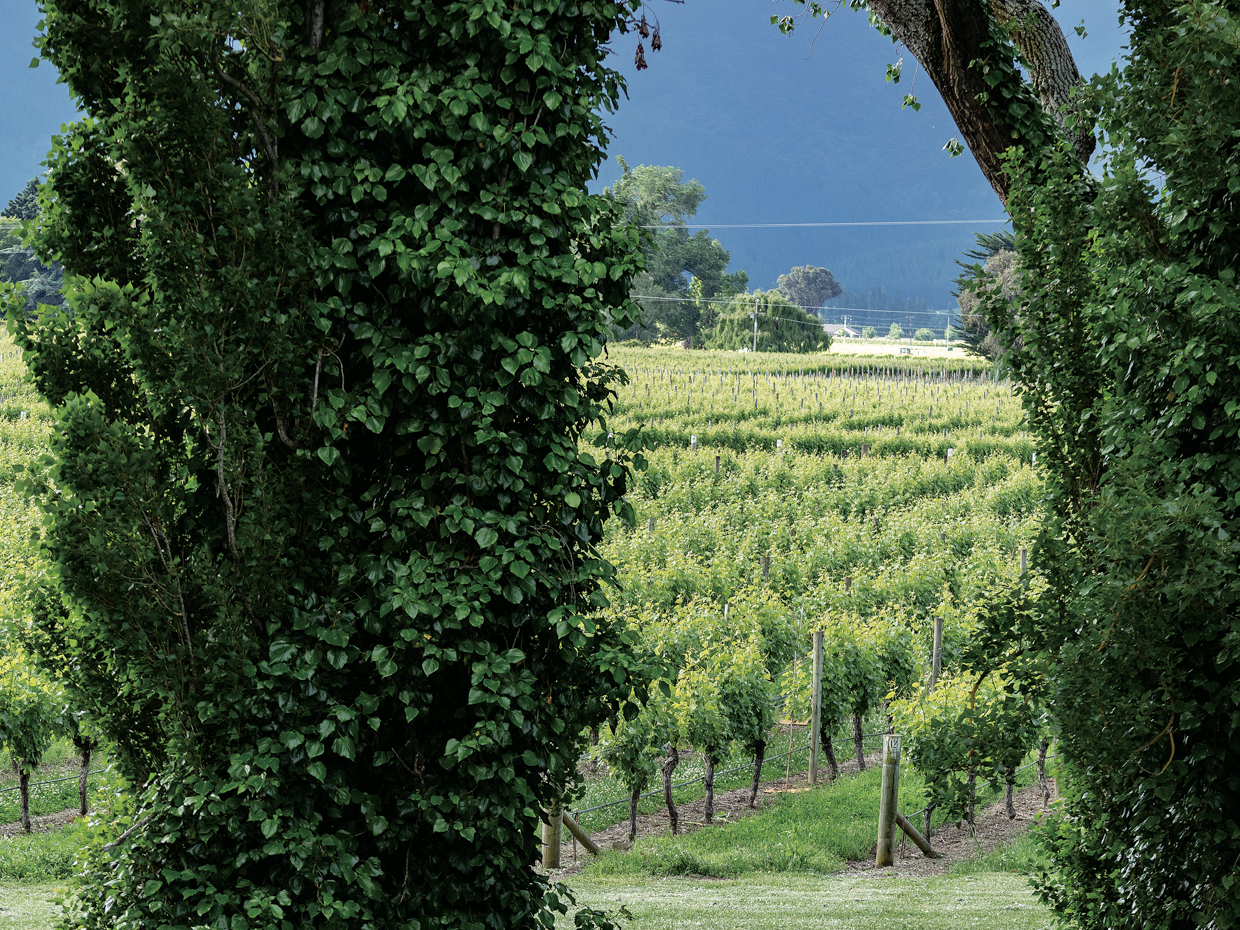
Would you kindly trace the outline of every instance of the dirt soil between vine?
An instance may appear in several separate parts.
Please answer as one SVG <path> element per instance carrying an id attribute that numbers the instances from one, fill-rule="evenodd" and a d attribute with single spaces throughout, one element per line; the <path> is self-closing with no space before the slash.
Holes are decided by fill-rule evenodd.
<path id="1" fill-rule="evenodd" d="M 64 827 L 79 816 L 79 809 L 75 807 L 55 813 L 30 817 L 33 833 L 45 833 L 60 829 Z M 6 824 L 0 824 L 0 836 L 9 837 L 24 835 L 25 832 L 20 822 Z"/>
<path id="2" fill-rule="evenodd" d="M 877 869 L 872 859 L 848 862 L 845 872 L 873 872 L 877 876 L 933 875 L 948 872 L 954 863 L 986 854 L 1025 832 L 1043 809 L 1041 790 L 1034 784 L 1014 792 L 1015 819 L 1009 819 L 1003 799 L 978 813 L 974 832 L 947 823 L 933 831 L 929 842 L 943 858 L 929 860 L 897 827 L 895 863 L 893 867 Z M 754 807 L 749 807 L 750 787 L 715 793 L 715 827 L 758 813 L 783 793 L 811 790 L 804 772 L 790 777 L 761 784 Z M 579 873 L 589 861 L 591 855 L 564 829 L 561 841 L 561 869 L 549 872 L 554 879 Z M 677 805 L 681 835 L 710 828 L 704 821 L 705 798 Z M 666 808 L 652 814 L 639 814 L 637 821 L 637 840 L 670 835 L 670 820 Z M 590 835 L 593 842 L 604 850 L 624 850 L 629 848 L 629 820 Z M 859 769 L 854 758 L 840 763 L 840 776 L 856 775 Z M 880 752 L 865 755 L 867 768 L 879 764 Z M 1058 795 L 1054 781 L 1048 779 L 1053 798 Z M 916 827 L 921 828 L 921 815 L 912 818 Z"/>

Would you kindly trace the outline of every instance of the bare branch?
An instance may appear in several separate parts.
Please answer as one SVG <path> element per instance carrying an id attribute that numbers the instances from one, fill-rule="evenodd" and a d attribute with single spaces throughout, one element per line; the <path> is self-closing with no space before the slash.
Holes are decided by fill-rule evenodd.
<path id="1" fill-rule="evenodd" d="M 136 831 L 147 824 L 154 816 L 155 812 L 153 810 L 140 820 L 135 823 L 121 834 L 116 840 L 103 846 L 102 849 L 106 851 L 116 847 L 120 845 Z"/>

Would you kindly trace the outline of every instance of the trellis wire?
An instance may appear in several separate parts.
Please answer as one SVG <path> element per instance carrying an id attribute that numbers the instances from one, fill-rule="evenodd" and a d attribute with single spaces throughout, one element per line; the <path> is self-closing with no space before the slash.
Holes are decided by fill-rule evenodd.
<path id="1" fill-rule="evenodd" d="M 574 815 L 588 813 L 616 805 L 630 803 L 631 798 L 624 798 L 588 808 L 574 811 Z M 763 764 L 795 754 L 809 751 L 810 746 L 806 746 L 777 755 L 764 757 Z M 753 768 L 753 763 L 749 763 L 721 771 L 715 773 L 715 777 Z M 670 786 L 674 789 L 688 786 L 701 782 L 702 778 L 695 778 Z M 660 788 L 639 795 L 639 799 L 662 794 L 664 789 Z M 852 742 L 855 737 L 843 737 L 830 741 L 834 745 L 838 743 Z M 885 731 L 881 733 L 863 734 L 863 739 L 884 735 Z"/>
<path id="2" fill-rule="evenodd" d="M 28 783 L 28 788 L 34 788 L 39 786 L 57 783 L 69 780 L 75 780 L 80 779 L 80 773 L 59 778 Z M 107 769 L 88 772 L 87 778 L 97 774 L 105 774 L 112 769 L 110 765 Z M 20 784 L 5 788 L 0 788 L 0 793 L 20 790 Z"/>

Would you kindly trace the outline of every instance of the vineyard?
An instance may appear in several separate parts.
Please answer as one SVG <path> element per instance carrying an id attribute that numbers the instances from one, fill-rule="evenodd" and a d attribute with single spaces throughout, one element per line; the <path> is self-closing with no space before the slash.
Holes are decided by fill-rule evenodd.
<path id="1" fill-rule="evenodd" d="M 755 793 L 776 721 L 808 721 L 811 696 L 809 649 L 813 630 L 825 631 L 821 728 L 829 776 L 838 772 L 839 734 L 852 735 L 847 752 L 862 764 L 863 721 L 890 718 L 924 787 L 924 804 L 941 818 L 971 817 L 978 779 L 1013 783 L 1016 769 L 1044 738 L 1037 704 L 998 677 L 970 669 L 970 642 L 995 611 L 1018 609 L 1024 589 L 1019 554 L 1038 532 L 1042 491 L 1018 396 L 976 361 L 653 351 L 622 348 L 610 352 L 630 377 L 615 403 L 609 429 L 640 427 L 647 440 L 646 469 L 634 476 L 629 496 L 637 517 L 631 526 L 613 526 L 602 550 L 617 572 L 608 612 L 628 628 L 634 648 L 659 682 L 648 702 L 634 701 L 599 737 L 596 756 L 628 794 L 634 828 L 639 796 L 662 781 L 673 833 L 678 821 L 673 785 L 681 757 L 691 750 L 702 758 L 706 821 L 712 818 L 713 771 L 720 759 L 751 758 Z M 936 617 L 942 622 L 942 676 L 932 692 L 927 690 Z"/>
<path id="2" fill-rule="evenodd" d="M 39 673 L 28 654 L 32 597 L 31 580 L 38 570 L 31 538 L 38 528 L 38 515 L 29 497 L 20 487 L 20 476 L 46 452 L 52 413 L 26 380 L 24 364 L 10 337 L 0 338 L 0 616 L 3 620 L 0 636 L 0 750 L 6 751 L 16 778 L 16 799 L 0 787 L 0 811 L 18 820 L 29 833 L 31 813 L 39 814 L 79 805 L 84 814 L 89 804 L 86 778 L 97 743 L 77 709 L 67 705 L 58 683 Z M 32 778 L 37 779 L 45 756 L 56 740 L 71 743 L 80 758 L 81 774 L 50 787 L 38 785 L 32 794 Z"/>
<path id="3" fill-rule="evenodd" d="M 629 374 L 611 413 L 610 429 L 639 427 L 646 441 L 645 468 L 633 474 L 628 497 L 637 516 L 631 525 L 613 523 L 601 552 L 617 569 L 606 611 L 627 628 L 630 643 L 657 683 L 648 700 L 633 700 L 598 736 L 594 760 L 629 801 L 629 819 L 636 818 L 642 794 L 661 793 L 675 832 L 685 780 L 697 780 L 706 796 L 705 819 L 711 821 L 715 769 L 748 758 L 752 774 L 732 774 L 728 786 L 746 782 L 755 796 L 765 760 L 792 747 L 773 744 L 781 724 L 807 722 L 811 700 L 809 646 L 814 629 L 825 631 L 821 729 L 829 777 L 837 773 L 840 753 L 861 763 L 889 718 L 905 738 L 922 802 L 941 819 L 970 816 L 977 780 L 1006 781 L 1043 736 L 1034 703 L 1010 693 L 1003 680 L 966 673 L 970 641 L 996 605 L 1010 605 L 1022 588 L 1018 554 L 1038 532 L 1042 491 L 1018 396 L 976 360 L 695 353 L 618 348 L 610 354 Z M 3 589 L 7 652 L 1 696 L 4 744 L 33 771 L 42 748 L 56 736 L 83 738 L 72 710 L 57 704 L 57 688 L 33 675 L 20 649 L 27 620 L 35 513 L 15 477 L 45 449 L 51 413 L 31 392 L 12 342 L 0 341 L 0 432 Z M 935 618 L 941 619 L 943 679 L 927 693 Z M 621 817 L 615 808 L 588 818 L 596 828 Z M 591 798 L 609 798 L 608 788 L 595 786 Z"/>
<path id="4" fill-rule="evenodd" d="M 697 446 L 737 452 L 782 451 L 841 456 L 874 455 L 946 456 L 948 448 L 982 457 L 998 451 L 1028 461 L 1033 449 L 1019 400 L 1009 382 L 992 380 L 993 376 L 978 359 L 866 358 L 827 355 L 797 356 L 739 353 L 684 353 L 623 348 L 611 350 L 610 360 L 623 366 L 631 380 L 621 393 L 613 413 L 612 428 L 642 425 L 655 448 Z"/>

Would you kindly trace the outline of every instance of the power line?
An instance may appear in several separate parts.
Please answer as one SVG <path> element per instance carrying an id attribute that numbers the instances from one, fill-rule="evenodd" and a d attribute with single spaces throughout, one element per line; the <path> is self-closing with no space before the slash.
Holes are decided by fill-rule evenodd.
<path id="1" fill-rule="evenodd" d="M 643 229 L 729 229 L 766 228 L 810 228 L 855 227 L 917 226 L 940 225 L 985 225 L 1006 224 L 1011 221 L 1007 218 L 995 219 L 876 221 L 840 222 L 713 224 L 663 224 L 639 225 Z"/>
<path id="2" fill-rule="evenodd" d="M 952 310 L 917 309 L 913 310 L 874 310 L 863 308 L 841 307 L 812 307 L 804 305 L 789 305 L 811 313 L 817 313 L 824 310 L 833 313 L 839 312 L 889 315 L 906 317 L 915 316 L 951 316 L 957 312 Z M 632 299 L 639 300 L 713 303 L 729 303 L 733 298 L 725 298 L 721 300 L 706 298 L 655 296 L 651 295 L 631 295 Z"/>

